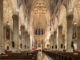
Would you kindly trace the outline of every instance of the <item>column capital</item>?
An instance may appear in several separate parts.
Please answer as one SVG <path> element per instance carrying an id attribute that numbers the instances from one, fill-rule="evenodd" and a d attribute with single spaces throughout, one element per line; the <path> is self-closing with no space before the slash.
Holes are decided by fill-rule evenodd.
<path id="1" fill-rule="evenodd" d="M 17 17 L 19 16 L 15 14 L 12 16 L 13 20 L 18 20 L 19 17 Z"/>

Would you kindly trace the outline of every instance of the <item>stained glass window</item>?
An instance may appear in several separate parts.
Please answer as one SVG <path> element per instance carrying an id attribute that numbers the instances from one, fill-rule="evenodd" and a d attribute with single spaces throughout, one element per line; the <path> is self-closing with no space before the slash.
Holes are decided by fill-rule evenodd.
<path id="1" fill-rule="evenodd" d="M 56 6 L 58 4 L 58 0 L 56 0 Z"/>

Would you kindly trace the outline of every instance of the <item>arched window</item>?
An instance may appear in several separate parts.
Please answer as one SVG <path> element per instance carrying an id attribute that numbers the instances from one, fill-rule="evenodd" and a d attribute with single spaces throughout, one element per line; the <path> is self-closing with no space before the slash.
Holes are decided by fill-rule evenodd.
<path id="1" fill-rule="evenodd" d="M 43 29 L 36 29 L 35 31 L 35 35 L 43 35 L 44 33 Z"/>
<path id="2" fill-rule="evenodd" d="M 56 6 L 58 4 L 58 0 L 56 0 Z"/>

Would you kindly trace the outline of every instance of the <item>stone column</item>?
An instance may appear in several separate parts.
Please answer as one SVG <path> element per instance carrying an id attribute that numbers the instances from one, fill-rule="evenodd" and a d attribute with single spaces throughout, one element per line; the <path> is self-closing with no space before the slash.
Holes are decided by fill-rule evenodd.
<path id="1" fill-rule="evenodd" d="M 57 38 L 56 40 L 57 36 L 56 38 L 57 32 L 55 30 L 54 35 L 54 50 L 58 49 L 57 48 Z"/>
<path id="2" fill-rule="evenodd" d="M 52 51 L 54 48 L 54 35 L 51 35 L 50 40 L 50 44 Z"/>
<path id="3" fill-rule="evenodd" d="M 6 41 L 6 26 L 4 24 L 3 29 L 4 33 L 3 31 L 3 38 L 4 36 L 3 40 Z M 4 49 L 6 50 L 5 46 L 5 42 L 4 45 Z"/>
<path id="4" fill-rule="evenodd" d="M 55 48 L 55 44 L 54 46 L 55 43 L 54 34 L 52 40 L 53 38 L 53 51 Z"/>
<path id="5" fill-rule="evenodd" d="M 67 43 L 66 41 L 67 45 L 67 50 L 68 52 L 72 52 L 73 51 L 71 47 L 72 39 L 72 27 L 73 15 L 68 15 L 67 18 Z"/>
<path id="6" fill-rule="evenodd" d="M 30 50 L 30 36 L 31 35 L 27 34 L 27 49 Z"/>
<path id="7" fill-rule="evenodd" d="M 80 26 L 77 26 L 77 49 L 80 50 Z"/>
<path id="8" fill-rule="evenodd" d="M 25 31 L 25 44 L 24 42 L 25 48 L 25 52 L 27 49 L 27 42 L 26 37 L 27 39 L 26 35 L 27 31 Z"/>
<path id="9" fill-rule="evenodd" d="M 25 37 L 26 45 L 25 43 L 26 47 L 26 50 L 28 50 L 28 40 L 27 42 L 28 39 L 27 34 L 28 34 L 26 30 L 25 33 Z"/>
<path id="10" fill-rule="evenodd" d="M 3 53 L 4 53 L 4 51 L 5 47 L 3 37 L 4 39 L 3 32 L 3 0 L 0 0 L 0 54 Z"/>
<path id="11" fill-rule="evenodd" d="M 54 48 L 54 35 L 53 34 L 51 39 L 52 41 L 52 51 Z"/>
<path id="12" fill-rule="evenodd" d="M 10 51 L 12 51 L 12 45 L 13 37 L 13 33 L 11 29 L 10 30 Z"/>
<path id="13" fill-rule="evenodd" d="M 19 48 L 18 50 L 19 46 L 18 43 L 19 31 L 19 22 L 18 18 L 19 20 L 18 15 L 13 14 L 15 15 L 12 16 L 13 20 L 13 39 L 14 45 L 13 52 L 18 52 Z"/>
<path id="14" fill-rule="evenodd" d="M 58 26 L 58 50 L 60 50 L 61 52 L 62 48 L 62 26 Z"/>
<path id="15" fill-rule="evenodd" d="M 22 51 L 25 51 L 25 26 L 23 24 L 21 27 L 21 37 L 22 47 Z"/>
<path id="16" fill-rule="evenodd" d="M 65 39 L 65 35 L 62 35 L 62 39 L 63 49 L 65 49 L 65 42 L 66 44 Z"/>

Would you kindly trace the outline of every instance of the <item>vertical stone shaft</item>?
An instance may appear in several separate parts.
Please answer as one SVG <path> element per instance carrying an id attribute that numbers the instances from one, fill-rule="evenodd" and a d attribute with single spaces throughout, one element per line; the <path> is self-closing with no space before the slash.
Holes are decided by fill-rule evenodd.
<path id="1" fill-rule="evenodd" d="M 5 44 L 4 46 L 3 34 L 3 0 L 0 0 L 0 53 L 4 53 L 4 52 L 5 46 L 4 48 Z"/>
<path id="2" fill-rule="evenodd" d="M 80 26 L 77 26 L 77 49 L 80 50 Z"/>
<path id="3" fill-rule="evenodd" d="M 18 39 L 19 35 L 18 37 L 19 33 L 19 27 L 17 26 L 19 26 L 18 22 L 19 24 L 18 15 L 13 15 L 13 40 L 15 45 L 14 50 L 18 50 L 19 47 L 18 42 L 19 42 Z"/>
<path id="4" fill-rule="evenodd" d="M 54 35 L 54 46 L 56 50 L 57 48 L 57 39 L 56 38 L 57 32 L 55 30 Z"/>
<path id="5" fill-rule="evenodd" d="M 62 39 L 63 49 L 65 49 L 65 35 L 62 35 Z"/>
<path id="6" fill-rule="evenodd" d="M 72 27 L 73 15 L 68 15 L 67 18 L 67 50 L 68 52 L 72 52 L 73 51 L 71 47 L 72 39 Z"/>
<path id="7" fill-rule="evenodd" d="M 62 38 L 62 26 L 59 26 L 58 29 L 59 33 L 58 31 L 59 34 L 58 35 L 58 49 L 61 50 Z"/>
<path id="8" fill-rule="evenodd" d="M 22 47 L 23 52 L 25 49 L 25 26 L 22 25 L 21 28 L 21 35 Z"/>

